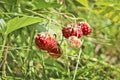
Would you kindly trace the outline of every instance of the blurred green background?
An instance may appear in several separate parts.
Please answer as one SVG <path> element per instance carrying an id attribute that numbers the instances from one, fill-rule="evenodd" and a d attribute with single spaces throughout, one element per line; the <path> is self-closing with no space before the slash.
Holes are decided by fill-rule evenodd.
<path id="1" fill-rule="evenodd" d="M 0 0 L 0 79 L 11 80 L 120 80 L 120 24 L 120 0 Z M 73 23 L 80 22 L 81 21 L 85 21 L 90 24 L 91 28 L 92 28 L 92 32 L 89 36 L 85 36 L 80 39 L 84 41 L 82 49 L 82 53 L 78 62 L 78 58 L 77 58 L 79 50 L 71 48 L 66 44 L 66 40 L 62 36 L 61 30 L 65 25 Z M 61 47 L 63 51 L 63 55 L 58 59 L 54 59 L 48 55 L 49 53 L 42 51 L 36 47 L 34 40 L 36 33 L 43 32 L 47 31 L 53 34 L 57 34 L 57 40 L 61 43 L 62 41 Z M 75 79 L 72 78 L 75 74 L 75 69 L 77 62 L 78 64 L 77 73 Z"/>

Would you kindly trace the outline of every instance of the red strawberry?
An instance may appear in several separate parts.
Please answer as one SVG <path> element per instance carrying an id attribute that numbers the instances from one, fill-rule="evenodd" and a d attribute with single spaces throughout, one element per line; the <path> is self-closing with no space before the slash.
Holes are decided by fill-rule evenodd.
<path id="1" fill-rule="evenodd" d="M 81 28 L 73 25 L 69 26 L 70 25 L 63 27 L 62 32 L 62 33 L 65 38 L 69 38 L 71 36 L 75 36 L 79 38 L 82 37 L 82 32 Z"/>
<path id="2" fill-rule="evenodd" d="M 89 24 L 85 22 L 80 22 L 76 25 L 81 26 L 81 30 L 82 28 L 83 35 L 87 35 L 91 33 L 91 28 Z"/>
<path id="3" fill-rule="evenodd" d="M 46 50 L 45 43 L 46 43 L 45 40 L 45 34 L 39 33 L 41 34 L 37 34 L 37 36 L 35 38 L 35 42 L 38 47 L 43 50 Z"/>
<path id="4" fill-rule="evenodd" d="M 76 27 L 74 27 L 72 31 L 71 36 L 76 36 L 78 38 L 82 37 L 83 33 L 81 29 L 82 28 Z"/>
<path id="5" fill-rule="evenodd" d="M 50 37 L 46 38 L 46 42 L 45 46 L 47 51 L 48 51 L 56 47 L 58 43 L 53 37 L 49 36 Z"/>
<path id="6" fill-rule="evenodd" d="M 62 52 L 61 48 L 58 46 L 57 47 L 51 50 L 49 54 L 50 54 L 51 57 L 55 58 L 59 58 L 61 56 Z"/>
<path id="7" fill-rule="evenodd" d="M 41 33 L 37 34 L 37 36 L 35 38 L 35 42 L 36 44 L 40 49 L 48 51 L 53 58 L 57 58 L 61 56 L 62 52 L 60 47 L 58 46 L 58 42 L 56 41 L 54 37 L 55 35 L 56 34 L 52 35 L 47 33 Z"/>
<path id="8" fill-rule="evenodd" d="M 43 50 L 47 50 L 47 51 L 51 49 L 52 49 L 57 46 L 57 42 L 52 35 L 45 33 L 40 33 L 36 36 L 35 41 L 36 45 L 41 49 Z"/>
<path id="9" fill-rule="evenodd" d="M 69 38 L 71 36 L 71 32 L 74 30 L 70 27 L 63 27 L 62 32 L 62 33 L 65 38 Z"/>

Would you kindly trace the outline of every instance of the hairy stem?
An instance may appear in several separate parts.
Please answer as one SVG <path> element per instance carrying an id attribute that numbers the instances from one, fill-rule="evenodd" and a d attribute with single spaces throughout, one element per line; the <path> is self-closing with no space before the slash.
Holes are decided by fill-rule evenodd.
<path id="1" fill-rule="evenodd" d="M 80 59 L 80 55 L 81 57 L 82 50 L 80 48 L 78 58 L 75 70 L 73 78 L 73 80 L 75 80 L 75 79 L 77 72 L 78 66 Z"/>
<path id="2" fill-rule="evenodd" d="M 65 26 L 63 25 L 62 25 L 55 20 L 51 18 L 50 17 L 36 12 L 28 9 L 25 9 L 30 12 L 31 12 L 31 13 L 42 17 L 48 20 L 50 20 L 54 22 L 56 24 L 60 26 Z"/>
<path id="3" fill-rule="evenodd" d="M 7 40 L 7 36 L 4 36 L 4 39 L 3 44 L 1 49 L 0 60 L 2 57 L 2 53 L 3 55 L 5 45 Z"/>
<path id="4" fill-rule="evenodd" d="M 3 65 L 2 68 L 2 77 L 3 79 L 6 75 L 6 63 L 8 51 L 8 44 L 10 43 L 7 43 L 7 45 L 5 53 L 4 52 L 5 47 L 7 39 L 7 34 L 5 37 L 4 35 L 4 40 L 3 45 L 1 51 L 2 49 L 1 53 L 0 58 L 2 58 L 2 55 L 4 55 L 3 61 L 1 65 Z M 3 54 L 3 53 L 4 53 L 5 54 Z"/>
<path id="5" fill-rule="evenodd" d="M 68 48 L 66 46 L 65 54 L 66 52 L 65 56 L 66 55 L 65 61 L 66 59 L 65 63 L 66 61 L 66 69 L 67 69 L 66 73 L 68 76 L 68 80 L 71 80 L 70 73 L 70 67 L 69 69 L 70 65 L 68 57 L 67 50 Z"/>
<path id="6" fill-rule="evenodd" d="M 7 60 L 8 50 L 9 43 L 7 43 L 7 45 L 5 53 L 3 63 L 3 65 L 2 72 L 3 70 L 2 74 L 5 78 L 6 74 L 6 64 Z"/>

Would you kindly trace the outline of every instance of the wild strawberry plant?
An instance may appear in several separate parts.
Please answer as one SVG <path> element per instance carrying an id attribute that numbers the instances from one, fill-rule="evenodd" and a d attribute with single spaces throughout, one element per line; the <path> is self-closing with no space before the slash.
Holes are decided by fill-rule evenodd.
<path id="1" fill-rule="evenodd" d="M 112 80 L 119 80 L 120 78 L 119 59 L 120 61 L 119 50 L 120 41 L 119 32 L 119 22 L 120 24 L 118 11 L 119 5 L 119 0 L 113 1 L 109 1 L 106 3 L 103 1 L 78 0 L 20 0 L 1 0 L 0 3 L 0 79 L 3 80 L 61 80 L 105 80 L 103 79 Z"/>

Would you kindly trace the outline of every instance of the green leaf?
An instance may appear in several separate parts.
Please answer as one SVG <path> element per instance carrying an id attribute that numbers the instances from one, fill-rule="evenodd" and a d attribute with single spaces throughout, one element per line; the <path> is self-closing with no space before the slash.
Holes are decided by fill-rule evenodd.
<path id="1" fill-rule="evenodd" d="M 42 24 L 35 24 L 34 27 L 34 29 L 38 31 L 39 32 L 47 32 L 47 31 L 46 27 Z M 32 24 L 30 27 L 33 26 Z M 32 28 L 31 27 L 31 29 L 32 29 Z"/>
<path id="2" fill-rule="evenodd" d="M 110 2 L 98 1 L 95 3 L 98 5 L 102 5 L 107 6 L 111 3 Z"/>
<path id="3" fill-rule="evenodd" d="M 4 33 L 4 32 L 6 28 L 6 22 L 2 19 L 0 19 L 0 33 Z"/>
<path id="4" fill-rule="evenodd" d="M 88 8 L 89 7 L 88 4 L 88 0 L 77 0 L 79 3 Z"/>
<path id="5" fill-rule="evenodd" d="M 37 23 L 42 21 L 41 18 L 35 17 L 30 17 L 26 16 L 24 17 L 20 17 L 22 18 L 17 17 L 9 21 L 8 20 L 7 27 L 6 34 L 8 34 L 14 31 L 23 27 L 25 27 L 29 25 Z"/>
<path id="6" fill-rule="evenodd" d="M 113 6 L 116 7 L 114 6 L 119 5 L 119 2 L 113 1 L 96 1 L 96 5 L 101 6 Z"/>
<path id="7" fill-rule="evenodd" d="M 33 1 L 34 7 L 34 9 L 39 9 L 44 8 L 55 7 L 55 8 L 60 6 L 61 5 L 53 2 L 51 3 L 52 2 L 47 2 L 44 0 L 35 0 Z"/>

